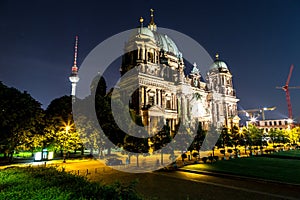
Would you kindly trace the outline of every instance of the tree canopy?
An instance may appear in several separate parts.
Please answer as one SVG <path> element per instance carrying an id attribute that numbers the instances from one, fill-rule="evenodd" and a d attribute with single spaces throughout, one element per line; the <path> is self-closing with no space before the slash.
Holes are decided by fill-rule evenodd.
<path id="1" fill-rule="evenodd" d="M 1 150 L 5 156 L 8 155 L 11 159 L 15 150 L 17 150 L 20 148 L 27 149 L 31 149 L 38 146 L 39 144 L 37 135 L 41 134 L 43 127 L 43 123 L 42 118 L 44 114 L 41 104 L 32 97 L 26 92 L 21 92 L 15 88 L 11 88 L 6 86 L 0 82 L 0 146 Z"/>

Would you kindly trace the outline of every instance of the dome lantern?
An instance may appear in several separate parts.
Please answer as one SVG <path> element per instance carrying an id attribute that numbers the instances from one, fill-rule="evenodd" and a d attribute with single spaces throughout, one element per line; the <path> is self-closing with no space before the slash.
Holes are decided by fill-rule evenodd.
<path id="1" fill-rule="evenodd" d="M 154 21 L 154 13 L 153 15 L 154 11 L 153 9 L 150 9 L 150 14 L 151 12 L 150 17 L 151 15 L 151 20 L 148 26 L 148 28 L 152 31 L 156 31 L 157 27 Z"/>

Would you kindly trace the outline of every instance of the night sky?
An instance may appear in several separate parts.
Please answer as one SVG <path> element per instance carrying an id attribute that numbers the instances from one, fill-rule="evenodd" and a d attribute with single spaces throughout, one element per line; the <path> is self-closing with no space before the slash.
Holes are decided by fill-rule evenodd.
<path id="1" fill-rule="evenodd" d="M 22 91 L 26 90 L 46 108 L 53 99 L 70 94 L 71 86 L 68 77 L 70 75 L 73 57 L 73 48 L 75 35 L 79 35 L 79 51 L 78 64 L 80 65 L 91 50 L 107 38 L 120 32 L 137 27 L 139 18 L 143 15 L 146 26 L 149 21 L 149 9 L 153 8 L 155 12 L 155 21 L 157 26 L 172 29 L 183 33 L 191 37 L 201 44 L 213 58 L 217 51 L 221 59 L 226 61 L 233 76 L 233 81 L 239 100 L 239 109 L 246 109 L 276 106 L 277 110 L 269 117 L 287 117 L 288 112 L 284 91 L 274 88 L 285 84 L 291 63 L 295 66 L 289 86 L 300 86 L 300 0 L 251 0 L 237 1 L 230 0 L 190 1 L 156 1 L 152 0 L 128 1 L 43 1 L 9 1 L 1 0 L 0 5 L 0 81 L 9 86 L 18 88 Z M 299 121 L 300 115 L 300 89 L 290 90 L 294 118 Z"/>

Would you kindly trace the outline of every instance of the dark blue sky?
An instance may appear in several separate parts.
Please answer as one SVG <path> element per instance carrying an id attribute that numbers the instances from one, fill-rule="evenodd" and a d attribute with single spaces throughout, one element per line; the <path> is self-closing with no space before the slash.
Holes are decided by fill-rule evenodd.
<path id="1" fill-rule="evenodd" d="M 120 32 L 137 27 L 139 17 L 143 16 L 147 25 L 149 18 L 149 9 L 153 8 L 155 12 L 155 21 L 158 26 L 179 31 L 193 38 L 201 44 L 208 52 L 213 57 L 216 52 L 220 53 L 220 58 L 226 61 L 234 77 L 233 79 L 237 94 L 240 99 L 239 106 L 246 109 L 268 106 L 277 106 L 277 111 L 273 113 L 286 117 L 288 112 L 284 92 L 274 88 L 285 84 L 291 63 L 295 65 L 290 84 L 292 86 L 300 86 L 300 2 L 296 0 L 248 0 L 240 1 L 236 0 L 186 1 L 156 1 L 152 0 L 110 1 L 16 1 L 9 1 L 1 0 L 0 5 L 0 80 L 5 84 L 28 92 L 46 107 L 53 99 L 70 93 L 70 83 L 68 79 L 72 64 L 74 37 L 79 34 L 79 65 L 91 50 L 105 39 Z M 291 96 L 294 118 L 300 119 L 300 90 L 291 90 Z"/>

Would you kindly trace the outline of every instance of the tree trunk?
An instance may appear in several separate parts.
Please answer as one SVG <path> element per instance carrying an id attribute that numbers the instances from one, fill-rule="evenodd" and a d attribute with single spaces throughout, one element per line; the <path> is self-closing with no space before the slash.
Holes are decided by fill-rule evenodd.
<path id="1" fill-rule="evenodd" d="M 103 152 L 101 147 L 98 148 L 99 154 L 99 159 L 102 159 L 103 157 Z"/>
<path id="2" fill-rule="evenodd" d="M 13 153 L 15 152 L 11 151 L 9 154 L 9 162 L 12 163 L 13 161 Z"/>
<path id="3" fill-rule="evenodd" d="M 238 156 L 237 145 L 235 143 L 235 155 L 237 159 Z"/>
<path id="4" fill-rule="evenodd" d="M 84 155 L 84 147 L 82 147 L 81 150 L 81 155 Z"/>
<path id="5" fill-rule="evenodd" d="M 163 165 L 163 150 L 161 150 L 161 165 Z"/>
<path id="6" fill-rule="evenodd" d="M 137 162 L 137 167 L 139 167 L 139 154 L 136 154 Z"/>
<path id="7" fill-rule="evenodd" d="M 128 164 L 132 163 L 131 162 L 131 157 L 132 156 L 128 155 Z"/>

